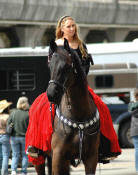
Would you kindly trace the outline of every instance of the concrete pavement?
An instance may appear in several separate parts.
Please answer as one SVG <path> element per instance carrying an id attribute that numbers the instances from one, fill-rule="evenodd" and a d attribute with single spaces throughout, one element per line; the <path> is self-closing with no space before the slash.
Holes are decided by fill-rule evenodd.
<path id="1" fill-rule="evenodd" d="M 110 163 L 106 164 L 98 164 L 96 172 L 96 175 L 136 175 L 135 172 L 135 168 L 134 153 L 134 149 L 122 149 L 122 154 L 116 158 L 117 159 L 111 161 Z M 78 168 L 71 167 L 72 171 L 71 170 L 71 175 L 83 175 L 85 174 L 84 167 L 82 164 L 77 167 Z M 34 169 L 34 167 L 29 167 L 28 170 L 28 175 L 36 175 L 36 173 Z M 20 167 L 18 170 L 18 174 L 20 174 Z M 10 170 L 9 168 L 9 172 L 10 174 Z M 47 168 L 46 169 L 47 171 Z"/>
<path id="2" fill-rule="evenodd" d="M 122 154 L 116 159 L 112 161 L 110 162 L 112 163 L 106 164 L 102 164 L 98 165 L 96 173 L 96 175 L 133 175 L 137 174 L 135 172 L 135 166 L 134 153 L 134 149 L 123 149 L 122 152 Z"/>

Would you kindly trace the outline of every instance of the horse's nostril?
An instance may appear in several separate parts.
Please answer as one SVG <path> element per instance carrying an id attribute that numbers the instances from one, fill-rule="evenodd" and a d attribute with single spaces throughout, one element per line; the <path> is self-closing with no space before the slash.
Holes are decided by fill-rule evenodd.
<path id="1" fill-rule="evenodd" d="M 51 102 L 54 101 L 56 95 L 55 94 L 57 93 L 53 93 L 47 92 L 47 96 L 49 101 Z"/>
<path id="2" fill-rule="evenodd" d="M 48 100 L 51 101 L 52 99 L 52 97 L 48 94 L 47 93 Z"/>
<path id="3" fill-rule="evenodd" d="M 47 96 L 49 101 L 56 104 L 60 104 L 59 103 L 61 99 L 61 93 L 57 91 L 54 91 L 54 93 L 49 93 L 47 90 Z"/>

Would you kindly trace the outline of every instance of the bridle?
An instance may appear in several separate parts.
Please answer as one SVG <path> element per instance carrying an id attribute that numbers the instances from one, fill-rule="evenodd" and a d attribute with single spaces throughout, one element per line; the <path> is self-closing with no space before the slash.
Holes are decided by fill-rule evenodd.
<path id="1" fill-rule="evenodd" d="M 51 80 L 50 79 L 49 84 L 53 84 L 51 83 L 58 85 L 61 89 L 62 87 L 62 89 L 64 92 L 66 88 L 65 88 L 64 84 L 62 84 L 55 80 Z"/>
<path id="2" fill-rule="evenodd" d="M 61 91 L 62 89 L 64 93 L 66 90 L 66 86 L 65 85 L 69 77 L 69 73 L 70 74 L 69 72 L 68 76 L 65 81 L 64 84 L 63 84 L 56 80 L 51 79 L 48 84 L 54 84 L 60 87 L 61 89 Z M 69 53 L 68 54 L 68 55 L 71 59 L 72 60 L 72 64 L 70 66 L 70 72 L 73 70 L 74 73 L 78 73 L 77 72 L 74 65 L 73 58 L 73 54 Z M 53 53 L 54 56 L 56 53 Z"/>

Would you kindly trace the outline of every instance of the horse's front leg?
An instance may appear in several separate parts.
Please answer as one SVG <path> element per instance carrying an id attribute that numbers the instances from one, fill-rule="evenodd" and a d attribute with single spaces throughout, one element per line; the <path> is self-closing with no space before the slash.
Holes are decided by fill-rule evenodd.
<path id="1" fill-rule="evenodd" d="M 90 157 L 86 160 L 84 161 L 85 173 L 87 175 L 95 175 L 96 171 L 97 164 L 98 160 L 98 154 L 97 153 L 93 153 L 95 154 L 91 155 L 91 157 Z"/>
<path id="2" fill-rule="evenodd" d="M 37 173 L 37 175 L 45 175 L 45 162 L 44 164 L 36 165 L 34 165 L 35 169 Z"/>
<path id="3" fill-rule="evenodd" d="M 67 160 L 65 159 L 64 150 L 62 150 L 58 148 L 57 148 L 53 150 L 52 159 L 52 175 L 70 175 L 70 174 L 69 170 L 70 171 L 69 167 L 70 163 L 69 160 Z"/>
<path id="4" fill-rule="evenodd" d="M 47 159 L 47 163 L 48 171 L 48 175 L 52 175 L 52 160 L 51 156 L 47 155 L 46 157 Z"/>
<path id="5" fill-rule="evenodd" d="M 88 175 L 95 175 L 96 171 L 96 169 L 98 161 L 98 155 L 99 141 L 99 133 L 97 139 L 98 140 L 93 140 L 93 144 L 92 144 L 90 149 L 89 147 L 88 153 L 85 159 L 86 160 L 83 160 L 84 165 L 85 169 L 85 174 Z"/>

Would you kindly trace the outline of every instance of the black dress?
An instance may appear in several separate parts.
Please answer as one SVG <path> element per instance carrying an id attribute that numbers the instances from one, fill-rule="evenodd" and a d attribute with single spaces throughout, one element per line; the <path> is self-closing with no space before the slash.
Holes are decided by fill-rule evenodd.
<path id="1" fill-rule="evenodd" d="M 81 52 L 79 48 L 75 49 L 72 49 L 73 51 L 77 53 L 81 61 L 83 69 L 87 76 L 89 71 L 90 65 L 90 64 L 94 65 L 94 63 L 91 55 L 87 53 L 87 56 L 86 58 L 82 58 L 82 56 Z M 87 52 L 87 48 L 86 51 Z"/>
<path id="2" fill-rule="evenodd" d="M 85 44 L 83 44 L 87 54 L 87 57 L 86 58 L 82 58 L 82 54 L 79 48 L 79 47 L 76 49 L 69 48 L 72 50 L 72 51 L 77 53 L 80 59 L 82 66 L 83 69 L 87 76 L 89 71 L 90 66 L 91 65 L 89 64 L 94 65 L 93 59 L 91 55 L 89 54 L 88 53 L 87 49 Z M 53 53 L 51 49 L 49 49 L 49 61 Z M 64 48 L 64 46 L 60 46 L 58 47 Z"/>

